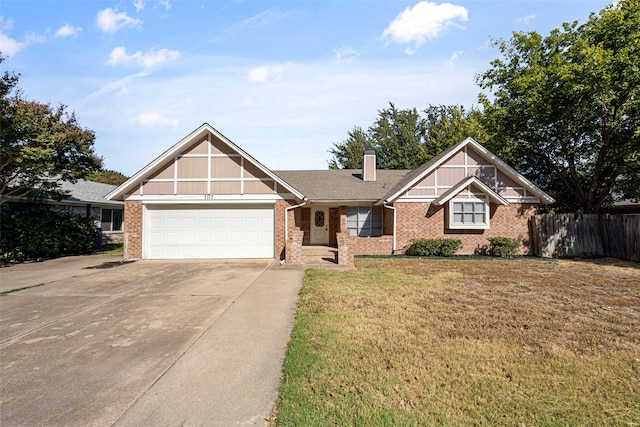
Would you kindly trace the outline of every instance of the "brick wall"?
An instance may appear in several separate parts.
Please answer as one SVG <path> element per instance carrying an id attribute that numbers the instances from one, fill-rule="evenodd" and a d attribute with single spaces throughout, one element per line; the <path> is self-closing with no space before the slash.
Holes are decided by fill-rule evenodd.
<path id="1" fill-rule="evenodd" d="M 295 230 L 290 234 L 286 243 L 286 262 L 292 264 L 302 263 L 302 244 L 304 232 L 299 230 Z"/>
<path id="2" fill-rule="evenodd" d="M 277 200 L 275 206 L 275 213 L 274 211 L 275 219 L 275 258 L 280 259 L 284 259 L 285 255 L 285 218 L 286 209 L 294 204 L 292 202 L 285 200 Z M 291 233 L 295 228 L 294 214 L 289 210 L 288 226 L 288 234 L 291 238 Z"/>
<path id="3" fill-rule="evenodd" d="M 142 209 L 143 209 L 141 201 L 125 201 L 124 206 L 124 258 L 142 258 Z"/>
<path id="4" fill-rule="evenodd" d="M 354 266 L 355 260 L 354 261 L 355 249 L 355 239 L 347 233 L 338 233 L 336 237 L 338 250 L 338 264 L 342 266 Z"/>
<path id="5" fill-rule="evenodd" d="M 378 237 L 354 237 L 355 245 L 355 255 L 391 255 L 393 251 L 393 236 L 389 235 L 385 235 Z"/>
<path id="6" fill-rule="evenodd" d="M 393 235 L 394 227 L 393 228 L 394 222 L 394 210 L 389 208 L 383 207 L 383 234 L 386 235 Z"/>
<path id="7" fill-rule="evenodd" d="M 530 238 L 528 222 L 529 218 L 535 214 L 538 204 L 525 204 L 513 203 L 506 206 L 490 205 L 490 229 L 480 230 L 446 230 L 447 221 L 445 217 L 447 210 L 444 206 L 438 206 L 427 203 L 403 203 L 395 203 L 397 215 L 397 249 L 401 250 L 409 245 L 412 239 L 419 238 L 454 238 L 462 241 L 462 247 L 459 254 L 472 254 L 477 247 L 488 245 L 487 238 L 499 236 L 519 239 L 521 243 L 520 252 L 528 254 L 531 250 L 530 245 Z"/>

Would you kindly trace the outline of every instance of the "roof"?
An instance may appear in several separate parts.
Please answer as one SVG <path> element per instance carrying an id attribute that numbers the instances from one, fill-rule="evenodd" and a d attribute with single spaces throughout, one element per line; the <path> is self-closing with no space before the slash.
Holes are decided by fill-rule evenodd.
<path id="1" fill-rule="evenodd" d="M 470 145 L 476 151 L 492 162 L 495 166 L 512 179 L 519 183 L 530 192 L 540 199 L 544 205 L 556 202 L 553 198 L 532 183 L 480 144 L 471 138 L 466 139 L 442 152 L 409 173 L 386 194 L 381 202 L 393 202 L 414 185 L 464 147 Z"/>
<path id="2" fill-rule="evenodd" d="M 175 144 L 122 184 L 105 196 L 110 200 L 121 200 L 127 193 L 132 191 L 140 182 L 161 168 L 165 166 L 165 162 L 173 157 L 194 142 L 199 137 L 208 132 L 230 147 L 235 151 L 284 188 L 292 192 L 295 197 L 303 200 L 303 195 L 299 193 L 289 184 L 278 177 L 271 171 L 206 122 L 204 123 L 184 138 Z"/>
<path id="3" fill-rule="evenodd" d="M 362 170 L 338 169 L 340 170 L 311 170 L 275 171 L 274 173 L 291 185 L 309 200 L 317 202 L 326 201 L 364 201 L 377 202 L 406 175 L 411 171 L 405 170 L 389 170 L 377 169 L 377 181 L 362 181 Z"/>
<path id="4" fill-rule="evenodd" d="M 60 189 L 70 195 L 63 199 L 63 201 L 87 204 L 102 204 L 107 205 L 122 206 L 124 202 L 106 200 L 105 196 L 117 187 L 113 185 L 83 180 L 79 180 L 75 183 L 64 181 L 60 181 Z"/>

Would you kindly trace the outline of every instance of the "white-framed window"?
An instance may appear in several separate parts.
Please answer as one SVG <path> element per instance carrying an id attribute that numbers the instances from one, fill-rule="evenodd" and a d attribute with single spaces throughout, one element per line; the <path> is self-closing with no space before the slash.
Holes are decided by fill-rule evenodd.
<path id="1" fill-rule="evenodd" d="M 383 233 L 383 216 L 382 207 L 378 206 L 361 206 L 357 207 L 346 207 L 347 227 L 351 235 L 362 237 L 380 237 Z"/>
<path id="2" fill-rule="evenodd" d="M 101 225 L 102 231 L 122 231 L 123 219 L 123 210 L 113 209 L 101 209 Z"/>
<path id="3" fill-rule="evenodd" d="M 487 200 L 473 199 L 454 199 L 449 202 L 449 229 L 489 229 L 489 204 Z"/>

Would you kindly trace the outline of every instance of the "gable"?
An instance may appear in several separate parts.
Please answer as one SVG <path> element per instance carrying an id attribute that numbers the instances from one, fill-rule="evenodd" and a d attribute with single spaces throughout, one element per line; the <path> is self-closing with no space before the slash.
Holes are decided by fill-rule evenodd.
<path id="1" fill-rule="evenodd" d="M 450 188 L 433 201 L 434 204 L 439 205 L 443 205 L 454 198 L 473 199 L 483 199 L 487 198 L 494 203 L 505 206 L 509 204 L 507 200 L 495 192 L 488 186 L 476 177 L 472 176 L 464 179 Z"/>
<path id="2" fill-rule="evenodd" d="M 107 196 L 113 199 L 134 196 L 186 196 L 203 195 L 209 197 L 251 195 L 287 195 L 292 194 L 296 197 L 303 198 L 298 192 L 207 124 L 205 124 L 148 165 Z"/>
<path id="3" fill-rule="evenodd" d="M 510 202 L 537 203 L 553 203 L 553 199 L 472 139 L 468 138 L 415 170 L 410 178 L 401 183 L 388 194 L 384 201 L 391 202 L 399 200 L 406 201 L 423 201 L 432 202 L 466 179 L 473 177 L 499 196 Z"/>

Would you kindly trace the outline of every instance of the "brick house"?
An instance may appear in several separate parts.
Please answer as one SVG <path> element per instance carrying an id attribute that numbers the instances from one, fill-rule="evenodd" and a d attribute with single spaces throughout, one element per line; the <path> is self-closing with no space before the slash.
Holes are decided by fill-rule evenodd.
<path id="1" fill-rule="evenodd" d="M 456 237 L 464 243 L 459 253 L 468 254 L 487 243 L 487 237 L 500 236 L 516 238 L 521 242 L 521 253 L 529 253 L 529 220 L 540 204 L 552 203 L 553 199 L 471 138 L 464 140 L 414 170 L 377 170 L 375 152 L 368 150 L 363 153 L 363 170 L 317 170 L 271 171 L 212 127 L 205 123 L 154 160 L 123 184 L 107 195 L 107 199 L 125 201 L 125 256 L 131 258 L 166 259 L 193 258 L 266 258 L 293 259 L 300 246 L 316 245 L 348 248 L 347 256 L 371 254 L 390 254 L 403 251 L 415 238 Z"/>

